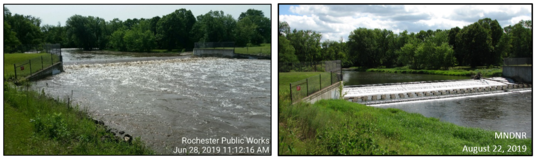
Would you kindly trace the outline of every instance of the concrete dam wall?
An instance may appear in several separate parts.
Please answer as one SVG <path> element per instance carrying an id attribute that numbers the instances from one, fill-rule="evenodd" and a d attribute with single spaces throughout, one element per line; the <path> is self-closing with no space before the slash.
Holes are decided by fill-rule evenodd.
<path id="1" fill-rule="evenodd" d="M 527 83 L 531 83 L 533 82 L 532 67 L 530 66 L 503 66 L 503 69 L 502 76 L 505 77 L 511 78 L 521 82 Z"/>
<path id="2" fill-rule="evenodd" d="M 441 81 L 421 82 L 398 83 L 383 85 L 370 85 L 351 87 L 346 87 L 343 89 L 344 99 L 352 102 L 356 102 L 366 104 L 376 104 L 397 102 L 432 99 L 481 94 L 507 91 L 511 89 L 527 89 L 531 88 L 532 84 L 517 84 L 509 79 L 498 77 L 494 77 L 494 78 L 475 80 Z"/>

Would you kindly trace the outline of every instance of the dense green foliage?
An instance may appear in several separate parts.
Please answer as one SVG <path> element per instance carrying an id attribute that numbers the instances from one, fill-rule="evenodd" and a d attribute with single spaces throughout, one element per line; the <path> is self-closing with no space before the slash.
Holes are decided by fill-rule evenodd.
<path id="1" fill-rule="evenodd" d="M 320 44 L 321 34 L 315 31 L 291 29 L 287 22 L 279 22 L 279 37 L 284 37 L 287 41 L 280 38 L 279 42 L 289 43 L 295 51 L 291 51 L 287 44 L 281 44 L 285 48 L 278 52 L 286 57 L 279 58 L 279 62 L 290 62 L 292 58 L 302 62 L 308 62 L 330 60 L 341 60 L 344 67 L 359 66 L 364 68 L 387 67 L 399 67 L 404 66 L 414 69 L 447 69 L 454 66 L 498 66 L 502 64 L 503 58 L 512 57 L 531 57 L 532 53 L 531 32 L 531 20 L 521 22 L 513 26 L 508 26 L 502 29 L 497 20 L 493 20 L 489 18 L 485 18 L 462 28 L 456 27 L 449 30 L 422 30 L 417 33 L 410 33 L 406 30 L 400 33 L 394 33 L 390 30 L 358 28 L 349 33 L 348 42 L 326 41 Z"/>
<path id="2" fill-rule="evenodd" d="M 173 50 L 186 51 L 193 50 L 195 42 L 235 42 L 236 47 L 254 47 L 271 42 L 271 22 L 269 18 L 265 17 L 262 11 L 250 9 L 243 13 L 236 19 L 222 11 L 212 11 L 195 17 L 190 10 L 180 9 L 161 17 L 157 16 L 150 19 L 136 18 L 123 21 L 116 18 L 110 21 L 106 21 L 100 17 L 76 15 L 69 17 L 66 21 L 65 26 L 56 26 L 48 25 L 40 26 L 41 20 L 37 17 L 13 14 L 4 6 L 4 48 L 4 52 L 22 52 L 21 45 L 34 45 L 44 43 L 59 43 L 64 47 L 75 47 L 87 50 L 109 50 L 143 52 L 149 52 L 156 49 L 165 49 L 169 52 Z"/>

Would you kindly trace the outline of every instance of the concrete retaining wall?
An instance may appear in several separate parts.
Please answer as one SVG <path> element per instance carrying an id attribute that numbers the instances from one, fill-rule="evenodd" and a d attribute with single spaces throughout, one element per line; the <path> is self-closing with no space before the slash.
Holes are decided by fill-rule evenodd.
<path id="1" fill-rule="evenodd" d="M 505 77 L 511 78 L 517 81 L 528 83 L 532 83 L 532 67 L 528 66 L 503 66 L 503 69 L 502 76 Z"/>
<path id="2" fill-rule="evenodd" d="M 38 72 L 32 74 L 25 78 L 30 81 L 37 80 L 62 72 L 64 72 L 63 65 L 63 63 L 62 62 L 58 62 Z M 18 82 L 19 81 L 15 82 L 18 83 Z"/>
<path id="3" fill-rule="evenodd" d="M 319 100 L 324 99 L 339 99 L 341 93 L 339 89 L 339 86 L 342 86 L 342 81 L 337 83 L 336 83 L 329 86 L 304 98 L 303 99 L 304 102 L 307 102 L 314 103 Z"/>
<path id="4" fill-rule="evenodd" d="M 199 56 L 209 56 L 226 57 L 235 57 L 234 50 L 232 49 L 194 49 L 193 51 L 194 55 Z"/>

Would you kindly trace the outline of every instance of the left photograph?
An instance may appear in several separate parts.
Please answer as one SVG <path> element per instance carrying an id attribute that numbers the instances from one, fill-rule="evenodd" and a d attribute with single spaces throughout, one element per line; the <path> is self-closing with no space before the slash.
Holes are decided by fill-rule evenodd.
<path id="1" fill-rule="evenodd" d="M 139 5 L 80 5 L 58 4 L 52 5 L 4 4 L 4 86 L 4 146 L 4 155 L 271 155 L 271 4 L 241 5 L 183 5 L 179 4 Z"/>

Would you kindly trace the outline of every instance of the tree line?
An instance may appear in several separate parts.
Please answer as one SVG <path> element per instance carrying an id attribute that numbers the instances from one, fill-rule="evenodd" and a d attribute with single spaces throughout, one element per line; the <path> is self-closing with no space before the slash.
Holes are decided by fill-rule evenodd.
<path id="1" fill-rule="evenodd" d="M 85 50 L 104 49 L 110 50 L 125 51 L 148 52 L 153 49 L 179 50 L 188 51 L 192 50 L 195 42 L 235 42 L 235 46 L 243 47 L 249 45 L 255 46 L 265 43 L 271 43 L 271 23 L 270 19 L 264 16 L 262 11 L 253 9 L 242 12 L 237 20 L 229 14 L 226 14 L 222 11 L 212 11 L 195 17 L 190 10 L 183 9 L 179 9 L 169 14 L 162 16 L 156 16 L 150 19 L 136 18 L 123 21 L 116 18 L 107 22 L 101 17 L 74 15 L 66 20 L 65 26 L 44 25 L 40 27 L 41 19 L 37 17 L 13 14 L 4 5 L 4 52 L 16 52 L 19 45 L 34 45 L 44 43 L 59 43 L 64 47 L 81 48 Z"/>
<path id="2" fill-rule="evenodd" d="M 329 60 L 342 60 L 344 67 L 359 66 L 367 68 L 371 68 L 383 66 L 388 67 L 399 67 L 406 66 L 413 69 L 447 69 L 454 66 L 470 66 L 474 68 L 478 66 L 498 66 L 502 64 L 503 58 L 512 57 L 532 57 L 532 20 L 522 21 L 512 26 L 501 27 L 496 19 L 485 18 L 462 28 L 456 27 L 446 30 L 422 30 L 417 33 L 405 31 L 398 33 L 384 29 L 377 29 L 357 28 L 350 33 L 347 41 L 332 41 L 328 40 L 320 42 L 321 34 L 315 31 L 291 29 L 287 22 L 279 22 L 279 62 L 309 62 Z"/>

